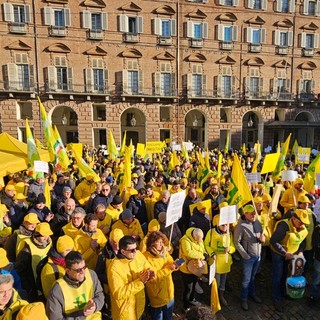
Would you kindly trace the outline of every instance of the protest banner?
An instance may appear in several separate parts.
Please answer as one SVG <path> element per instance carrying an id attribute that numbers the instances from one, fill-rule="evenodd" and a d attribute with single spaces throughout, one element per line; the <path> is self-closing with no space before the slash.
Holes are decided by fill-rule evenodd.
<path id="1" fill-rule="evenodd" d="M 140 156 L 144 157 L 145 153 L 145 144 L 141 143 L 137 143 L 137 147 L 136 154 L 140 155 Z"/>
<path id="2" fill-rule="evenodd" d="M 155 141 L 153 142 L 146 142 L 146 148 L 145 153 L 148 154 L 158 153 L 162 153 L 162 148 L 163 150 L 164 145 L 162 141 Z"/>
<path id="3" fill-rule="evenodd" d="M 246 173 L 246 178 L 249 183 L 261 183 L 261 173 Z"/>
<path id="4" fill-rule="evenodd" d="M 41 161 L 36 160 L 35 162 L 34 160 L 34 171 L 39 173 L 41 172 L 48 173 L 49 171 L 49 167 L 47 162 Z"/>
<path id="5" fill-rule="evenodd" d="M 281 172 L 281 176 L 283 181 L 289 181 L 293 182 L 294 181 L 298 178 L 298 174 L 297 171 L 291 170 L 285 170 Z"/>
<path id="6" fill-rule="evenodd" d="M 182 209 L 183 205 L 186 195 L 185 191 L 182 191 L 171 195 L 169 203 L 166 214 L 166 227 L 167 227 L 178 221 L 181 218 L 182 214 Z"/>
<path id="7" fill-rule="evenodd" d="M 227 224 L 231 224 L 232 223 L 237 222 L 238 218 L 238 210 L 237 205 L 231 205 L 233 206 L 229 206 L 223 207 L 220 209 L 220 211 L 219 225 Z"/>
<path id="8" fill-rule="evenodd" d="M 298 163 L 307 164 L 309 164 L 310 160 L 310 158 L 311 148 L 308 148 L 298 147 Z"/>

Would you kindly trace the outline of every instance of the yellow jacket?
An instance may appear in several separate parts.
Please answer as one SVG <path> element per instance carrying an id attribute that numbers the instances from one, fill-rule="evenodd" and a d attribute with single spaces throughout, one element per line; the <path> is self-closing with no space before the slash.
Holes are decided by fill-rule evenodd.
<path id="1" fill-rule="evenodd" d="M 90 237 L 82 228 L 77 235 L 74 240 L 75 246 L 74 251 L 78 251 L 82 254 L 88 268 L 91 269 L 95 270 L 96 265 L 99 253 L 104 247 L 106 245 L 107 241 L 106 237 L 100 229 L 97 229 L 95 233 Z M 96 239 L 99 246 L 97 250 L 96 251 L 91 248 L 91 240 L 94 240 L 92 239 Z"/>
<path id="2" fill-rule="evenodd" d="M 9 307 L 5 310 L 4 314 L 0 316 L 0 320 L 10 320 L 14 319 L 11 317 L 18 312 L 22 307 L 28 304 L 29 304 L 29 302 L 25 300 L 22 300 L 19 295 L 15 289 L 13 289 L 13 293 L 12 302 Z"/>
<path id="3" fill-rule="evenodd" d="M 107 275 L 111 297 L 111 304 L 112 318 L 119 320 L 138 320 L 143 314 L 145 307 L 145 302 L 144 283 L 139 278 L 140 272 L 149 268 L 150 268 L 150 265 L 144 256 L 140 251 L 137 251 L 135 260 L 122 259 L 116 258 L 111 261 L 107 269 Z"/>
<path id="4" fill-rule="evenodd" d="M 167 265 L 173 263 L 173 259 L 170 254 L 166 252 L 163 257 L 154 254 L 147 251 L 144 254 L 152 269 L 156 273 L 156 277 L 152 280 L 147 282 L 146 287 L 147 294 L 150 301 L 151 306 L 155 308 L 161 307 L 167 305 L 174 297 L 174 286 L 172 278 L 172 270 L 167 267 Z"/>
<path id="5" fill-rule="evenodd" d="M 306 195 L 308 193 L 304 190 L 303 190 L 300 192 L 298 192 L 294 187 L 286 190 L 283 194 L 280 201 L 280 204 L 283 208 L 284 206 L 284 211 L 285 213 L 291 209 L 293 209 L 295 206 L 294 198 L 293 197 L 293 193 L 295 196 L 296 201 L 296 205 L 297 207 L 299 195 L 300 196 L 302 195 Z"/>
<path id="6" fill-rule="evenodd" d="M 129 226 L 122 222 L 122 220 L 120 219 L 113 224 L 111 228 L 113 230 L 117 228 L 122 230 L 124 235 L 139 235 L 140 237 L 140 241 L 143 239 L 144 235 L 139 221 L 135 218 L 134 219 L 134 220 Z"/>
<path id="7" fill-rule="evenodd" d="M 155 204 L 159 199 L 160 201 L 160 193 L 155 191 L 153 191 L 152 197 L 145 196 L 147 197 L 144 199 L 146 206 L 148 218 L 148 221 L 151 221 L 154 217 L 154 208 Z"/>
<path id="8" fill-rule="evenodd" d="M 195 228 L 191 228 L 187 229 L 186 233 L 180 240 L 179 253 L 179 257 L 184 259 L 185 263 L 180 267 L 180 271 L 184 273 L 190 274 L 192 273 L 188 271 L 187 266 L 189 261 L 195 259 L 204 259 L 204 253 L 206 253 L 203 241 L 196 243 L 192 236 L 192 232 Z"/>
<path id="9" fill-rule="evenodd" d="M 124 211 L 123 210 L 122 206 L 119 210 L 115 208 L 110 204 L 107 208 L 106 211 L 106 215 L 105 219 L 104 219 L 107 226 L 111 226 L 115 221 L 119 219 L 120 214 Z"/>
<path id="10" fill-rule="evenodd" d="M 62 228 L 62 229 L 64 233 L 64 234 L 69 236 L 73 239 L 75 239 L 75 238 L 78 233 L 80 229 L 77 228 L 73 226 L 73 224 L 71 220 L 68 224 L 63 227 Z M 81 227 L 82 228 L 83 226 L 83 222 Z"/>
<path id="11" fill-rule="evenodd" d="M 75 197 L 78 201 L 81 206 L 82 206 L 86 205 L 89 199 L 91 194 L 95 192 L 96 188 L 96 183 L 91 183 L 89 184 L 85 178 L 84 180 L 80 182 L 80 183 L 75 189 L 74 195 Z"/>
<path id="12" fill-rule="evenodd" d="M 211 257 L 214 253 L 216 257 L 216 273 L 221 274 L 227 273 L 231 271 L 231 266 L 233 262 L 231 254 L 235 253 L 235 248 L 232 233 L 226 234 L 222 234 L 217 232 L 216 228 L 212 228 L 207 234 L 204 241 L 204 245 L 207 252 Z M 230 248 L 228 255 L 228 260 L 226 263 L 226 257 L 227 253 L 225 251 L 226 246 Z"/>
<path id="13" fill-rule="evenodd" d="M 41 272 L 41 278 L 42 290 L 45 297 L 47 299 L 49 295 L 49 293 L 53 285 L 57 279 L 56 278 L 55 274 L 55 270 L 52 266 L 53 262 L 51 258 L 48 258 L 48 263 L 46 263 Z M 65 274 L 65 268 L 59 265 L 55 264 L 59 273 L 59 278 L 63 277 Z"/>

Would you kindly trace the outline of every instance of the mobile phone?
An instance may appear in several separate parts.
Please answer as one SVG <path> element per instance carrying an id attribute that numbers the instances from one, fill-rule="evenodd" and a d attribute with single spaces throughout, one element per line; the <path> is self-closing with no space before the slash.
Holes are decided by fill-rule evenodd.
<path id="1" fill-rule="evenodd" d="M 179 259 L 175 261 L 176 266 L 180 267 L 185 261 L 183 258 L 179 258 Z"/>

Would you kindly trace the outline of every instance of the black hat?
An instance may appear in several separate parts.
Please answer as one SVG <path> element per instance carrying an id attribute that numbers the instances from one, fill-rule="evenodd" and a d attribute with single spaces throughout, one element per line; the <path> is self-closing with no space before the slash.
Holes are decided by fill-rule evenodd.
<path id="1" fill-rule="evenodd" d="M 111 203 L 113 205 L 117 205 L 122 203 L 123 201 L 121 197 L 117 195 L 115 196 L 114 197 Z"/>
<path id="2" fill-rule="evenodd" d="M 35 200 L 35 204 L 44 203 L 44 204 L 46 203 L 46 199 L 43 193 L 40 193 L 38 196 L 36 202 Z"/>

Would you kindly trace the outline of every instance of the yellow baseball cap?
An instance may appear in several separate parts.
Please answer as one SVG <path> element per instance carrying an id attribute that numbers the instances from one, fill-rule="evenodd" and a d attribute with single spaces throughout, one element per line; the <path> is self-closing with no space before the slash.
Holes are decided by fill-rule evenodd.
<path id="1" fill-rule="evenodd" d="M 113 229 L 110 233 L 109 238 L 110 239 L 114 241 L 114 242 L 118 243 L 123 236 L 124 238 L 124 234 L 122 230 L 118 228 Z"/>
<path id="2" fill-rule="evenodd" d="M 53 233 L 50 227 L 49 223 L 46 222 L 43 222 L 39 223 L 36 227 L 35 232 L 36 232 L 43 236 L 51 236 Z"/>
<path id="3" fill-rule="evenodd" d="M 37 214 L 34 213 L 30 213 L 26 215 L 23 220 L 27 222 L 33 224 L 37 224 L 41 222 L 39 220 Z"/>
<path id="4" fill-rule="evenodd" d="M 255 212 L 255 209 L 253 205 L 249 204 L 250 205 L 246 205 L 243 209 L 244 213 L 251 213 Z"/>
<path id="5" fill-rule="evenodd" d="M 296 217 L 303 223 L 306 224 L 310 224 L 309 216 L 307 210 L 297 209 L 296 208 L 295 213 Z"/>

